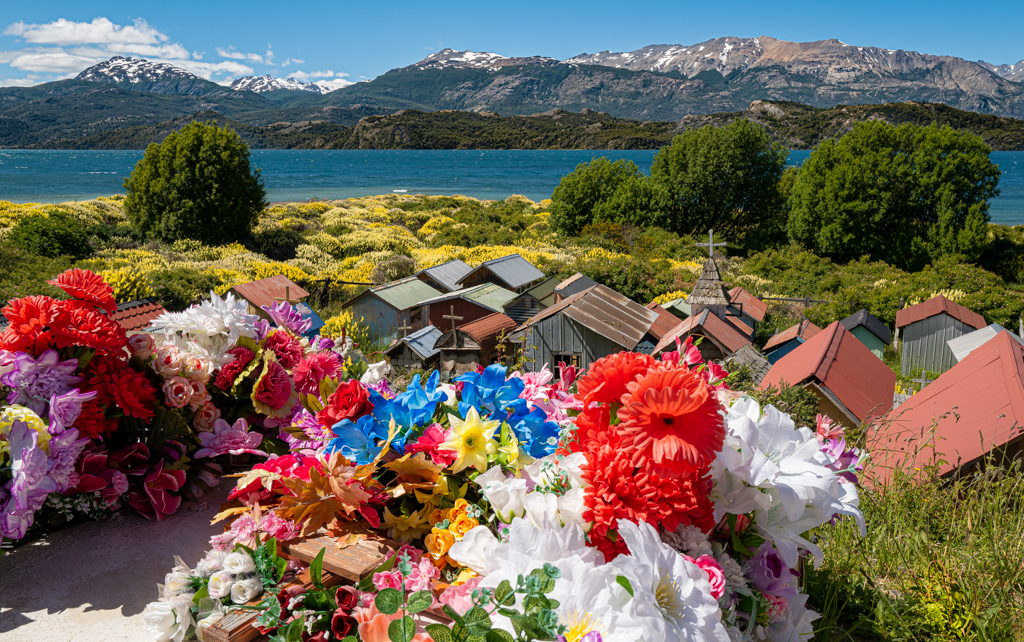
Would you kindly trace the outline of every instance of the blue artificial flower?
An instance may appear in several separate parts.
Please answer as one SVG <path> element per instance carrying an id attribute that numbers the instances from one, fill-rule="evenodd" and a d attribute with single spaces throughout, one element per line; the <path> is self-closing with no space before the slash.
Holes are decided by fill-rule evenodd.
<path id="1" fill-rule="evenodd" d="M 468 373 L 458 377 L 455 381 L 463 383 L 459 408 L 464 417 L 470 407 L 474 407 L 483 415 L 487 416 L 505 410 L 516 402 L 525 389 L 525 383 L 519 378 L 506 379 L 506 368 L 498 363 L 486 368 L 483 373 Z"/>
<path id="2" fill-rule="evenodd" d="M 426 386 L 421 385 L 419 374 L 415 375 L 406 391 L 389 400 L 373 390 L 369 390 L 369 399 L 374 405 L 372 416 L 379 432 L 385 436 L 389 433 L 391 420 L 394 421 L 398 431 L 390 445 L 399 455 L 404 454 L 405 444 L 413 429 L 425 427 L 432 421 L 437 404 L 447 399 L 446 393 L 437 390 L 439 378 L 436 370 L 428 380 Z"/>
<path id="3" fill-rule="evenodd" d="M 371 415 L 364 415 L 355 423 L 348 419 L 344 419 L 333 426 L 332 430 L 337 437 L 328 442 L 325 451 L 330 452 L 340 451 L 342 455 L 360 465 L 368 464 L 375 459 L 382 449 L 377 441 L 387 437 L 387 430 L 381 431 L 378 424 Z"/>
<path id="4" fill-rule="evenodd" d="M 519 411 L 510 415 L 506 421 L 512 429 L 520 443 L 522 449 L 534 458 L 541 458 L 555 452 L 560 434 L 560 426 L 555 422 L 549 421 L 545 412 L 539 408 L 527 409 L 525 407 Z"/>

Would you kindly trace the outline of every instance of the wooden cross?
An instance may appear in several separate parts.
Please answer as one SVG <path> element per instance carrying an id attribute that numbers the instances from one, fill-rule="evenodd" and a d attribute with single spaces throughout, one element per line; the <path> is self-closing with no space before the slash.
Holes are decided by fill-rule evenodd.
<path id="1" fill-rule="evenodd" d="M 910 380 L 914 383 L 919 383 L 919 391 L 923 390 L 925 386 L 935 381 L 934 380 L 926 378 L 923 373 L 920 378 Z"/>
<path id="2" fill-rule="evenodd" d="M 722 247 L 726 246 L 726 242 L 715 243 L 713 235 L 713 229 L 709 229 L 709 243 L 695 243 L 696 246 L 701 247 L 707 247 L 709 252 L 709 257 L 713 257 L 713 252 L 715 247 Z"/>
<path id="3" fill-rule="evenodd" d="M 275 301 L 284 301 L 292 305 L 301 302 L 301 298 L 293 300 L 290 296 L 290 286 L 285 286 L 285 297 L 275 297 Z"/>
<path id="4" fill-rule="evenodd" d="M 403 322 L 403 326 L 402 324 L 398 329 L 402 331 L 403 333 L 403 338 L 407 337 L 407 331 L 413 328 L 407 324 Z"/>
<path id="5" fill-rule="evenodd" d="M 451 315 L 443 315 L 443 318 L 452 320 L 452 327 L 453 335 L 455 334 L 456 326 L 456 321 L 460 321 L 464 319 L 464 317 L 456 316 L 454 310 L 454 305 L 451 305 Z"/>

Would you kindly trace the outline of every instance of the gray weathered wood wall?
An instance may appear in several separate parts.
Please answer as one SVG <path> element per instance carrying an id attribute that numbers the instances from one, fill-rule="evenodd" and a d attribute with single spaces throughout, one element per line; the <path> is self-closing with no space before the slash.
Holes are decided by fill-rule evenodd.
<path id="1" fill-rule="evenodd" d="M 553 371 L 559 366 L 555 354 L 574 354 L 579 356 L 579 366 L 584 369 L 588 368 L 594 361 L 608 355 L 623 351 L 624 347 L 592 331 L 560 313 L 541 320 L 525 330 L 523 340 L 524 352 L 528 361 L 524 367 L 527 371 L 539 371 L 546 363 Z"/>

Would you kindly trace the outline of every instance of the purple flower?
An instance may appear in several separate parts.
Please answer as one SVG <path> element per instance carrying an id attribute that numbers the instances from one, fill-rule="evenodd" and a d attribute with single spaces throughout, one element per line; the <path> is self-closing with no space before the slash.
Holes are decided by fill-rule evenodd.
<path id="1" fill-rule="evenodd" d="M 316 450 L 324 446 L 329 439 L 333 439 L 334 435 L 330 430 L 322 428 L 317 422 L 315 416 L 311 414 L 300 404 L 296 404 L 289 424 L 282 424 L 278 437 L 287 443 L 292 452 L 311 450 Z M 292 434 L 299 428 L 308 439 L 303 439 Z M 291 430 L 286 429 L 290 424 Z"/>
<path id="2" fill-rule="evenodd" d="M 255 340 L 261 341 L 265 338 L 272 328 L 269 322 L 263 319 L 259 319 L 253 324 L 257 335 Z"/>
<path id="3" fill-rule="evenodd" d="M 387 380 L 382 378 L 381 381 L 375 384 L 366 386 L 367 389 L 375 391 L 383 397 L 387 399 L 391 399 L 395 397 L 395 393 L 391 390 Z"/>
<path id="4" fill-rule="evenodd" d="M 337 345 L 333 338 L 317 335 L 314 339 L 311 344 L 312 349 L 317 352 L 332 351 Z"/>
<path id="5" fill-rule="evenodd" d="M 13 389 L 7 400 L 9 404 L 17 404 L 27 406 L 40 416 L 44 415 L 49 401 L 53 395 L 61 395 L 67 392 L 75 385 L 82 381 L 82 377 L 73 374 L 80 364 L 77 358 L 61 361 L 56 350 L 48 349 L 37 359 L 26 353 L 17 353 L 14 360 L 14 368 L 0 378 L 0 382 Z"/>
<path id="6" fill-rule="evenodd" d="M 49 444 L 50 452 L 50 467 L 47 475 L 56 483 L 58 491 L 63 492 L 69 488 L 75 471 L 75 464 L 82 451 L 89 442 L 89 438 L 79 439 L 79 431 L 73 428 L 51 439 Z"/>
<path id="7" fill-rule="evenodd" d="M 72 389 L 61 395 L 54 394 L 50 397 L 49 420 L 49 431 L 51 435 L 58 435 L 72 426 L 80 414 L 84 402 L 94 399 L 97 395 L 96 391 L 82 393 L 77 389 Z"/>
<path id="8" fill-rule="evenodd" d="M 834 471 L 840 479 L 840 482 L 858 483 L 857 473 L 863 470 L 863 465 L 860 460 L 861 456 L 856 448 L 847 449 L 845 439 L 825 439 L 822 445 L 821 450 L 828 455 L 833 462 L 825 466 Z"/>
<path id="9" fill-rule="evenodd" d="M 22 421 L 14 421 L 8 436 L 10 446 L 11 468 L 12 479 L 8 483 L 6 487 L 9 497 L 0 514 L 0 535 L 13 539 L 22 539 L 33 521 L 35 511 L 41 507 L 49 493 L 58 490 L 58 484 L 47 475 L 49 468 L 49 462 L 46 455 L 38 445 L 38 433 Z"/>
<path id="10" fill-rule="evenodd" d="M 312 327 L 312 320 L 304 317 L 296 308 L 286 301 L 279 301 L 269 306 L 261 306 L 263 310 L 267 312 L 273 321 L 278 327 L 290 329 L 297 334 L 302 335 L 309 331 Z"/>
<path id="11" fill-rule="evenodd" d="M 743 569 L 746 576 L 757 589 L 764 594 L 787 598 L 791 598 L 796 595 L 795 582 L 796 576 L 784 562 L 771 543 L 766 541 L 760 547 L 754 556 L 744 565 Z"/>
<path id="12" fill-rule="evenodd" d="M 248 431 L 248 425 L 245 419 L 240 418 L 232 425 L 221 419 L 216 420 L 213 433 L 206 432 L 200 433 L 199 438 L 203 447 L 195 453 L 194 458 L 213 457 L 226 454 L 237 455 L 249 453 L 267 456 L 267 453 L 257 449 L 263 439 L 259 433 Z"/>

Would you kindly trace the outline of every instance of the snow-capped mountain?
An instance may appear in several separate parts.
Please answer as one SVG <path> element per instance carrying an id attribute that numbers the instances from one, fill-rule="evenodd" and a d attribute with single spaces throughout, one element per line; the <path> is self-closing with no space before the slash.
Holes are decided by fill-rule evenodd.
<path id="1" fill-rule="evenodd" d="M 1007 64 L 994 65 L 981 60 L 977 63 L 998 75 L 1008 80 L 1024 83 L 1024 60 L 1011 65 Z"/>
<path id="2" fill-rule="evenodd" d="M 471 68 L 484 69 L 493 71 L 506 66 L 558 64 L 556 59 L 538 56 L 524 57 L 508 57 L 493 53 L 487 52 L 459 51 L 447 48 L 428 56 L 415 64 L 403 68 L 420 70 L 448 68 Z"/>
<path id="3" fill-rule="evenodd" d="M 305 91 L 317 94 L 327 93 L 318 84 L 302 82 L 291 78 L 280 78 L 267 75 L 262 76 L 249 76 L 238 78 L 231 82 L 229 88 L 239 91 L 247 91 L 255 93 L 264 93 L 277 90 Z"/>
<path id="4" fill-rule="evenodd" d="M 200 95 L 223 92 L 224 88 L 200 77 L 184 69 L 166 63 L 149 61 L 143 58 L 116 56 L 83 70 L 75 79 L 82 81 L 97 82 L 113 84 L 127 90 L 154 93 L 170 93 Z"/>

